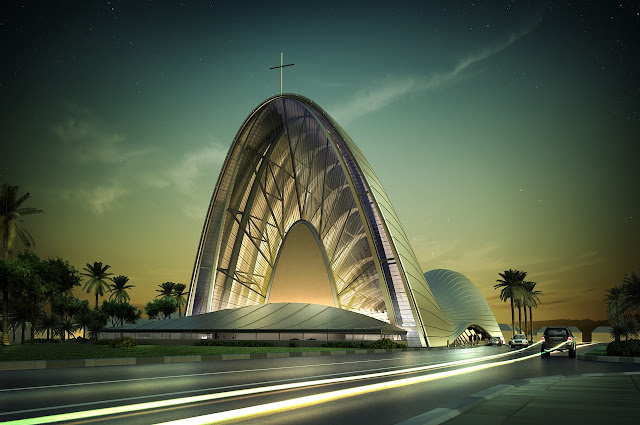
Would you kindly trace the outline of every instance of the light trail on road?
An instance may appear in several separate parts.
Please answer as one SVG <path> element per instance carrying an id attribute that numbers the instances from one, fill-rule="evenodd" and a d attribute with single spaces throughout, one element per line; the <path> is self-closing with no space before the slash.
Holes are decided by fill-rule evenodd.
<path id="1" fill-rule="evenodd" d="M 347 378 L 333 378 L 348 381 L 352 381 L 404 374 L 433 369 L 438 369 L 513 355 L 519 352 L 534 347 L 537 343 L 522 349 L 493 355 L 448 362 L 432 363 L 406 368 L 406 366 L 394 366 L 381 368 L 369 369 L 358 371 L 359 375 L 353 375 L 353 372 L 336 372 L 328 374 L 308 376 L 304 378 L 295 378 L 265 381 L 257 383 L 241 384 L 197 389 L 113 399 L 18 410 L 2 413 L 8 415 L 29 414 L 54 410 L 82 408 L 108 403 L 116 403 L 131 402 L 154 398 L 166 398 L 204 392 L 222 394 L 221 391 L 228 391 L 239 387 L 244 388 L 257 385 L 270 385 L 262 388 L 274 388 L 274 384 L 281 384 L 287 382 L 305 380 L 299 383 L 296 389 L 314 385 L 319 382 L 318 378 L 324 378 L 352 374 Z M 11 388 L 2 390 L 6 392 L 11 391 L 38 390 L 87 385 L 124 383 L 167 378 L 161 377 L 133 378 L 127 379 L 53 385 Z M 266 371 L 301 368 L 305 368 L 309 366 L 286 366 L 277 368 L 262 368 L 228 371 L 209 372 L 205 373 L 181 375 L 173 375 L 174 378 L 197 377 L 226 374 Z M 393 359 L 376 359 L 372 360 L 326 363 L 319 364 L 314 366 L 329 366 L 378 361 L 387 361 Z M 260 392 L 279 391 L 283 389 L 272 390 L 268 389 Z M 324 385 L 328 383 L 335 383 L 323 379 Z M 181 400 L 181 398 L 172 398 L 172 400 Z M 388 372 L 376 372 L 380 370 L 385 370 Z M 401 370 L 393 370 L 405 367 Z M 190 403 L 195 401 L 184 401 Z"/>
<path id="2" fill-rule="evenodd" d="M 265 372 L 274 370 L 297 369 L 303 369 L 308 368 L 308 365 L 296 365 L 292 366 L 285 366 L 274 368 L 262 368 L 224 371 L 208 372 L 191 374 L 173 375 L 138 378 L 132 378 L 113 380 L 96 381 L 73 383 L 48 385 L 25 387 L 17 387 L 0 389 L 0 392 L 5 392 L 29 390 L 59 388 L 89 385 L 116 384 L 132 382 L 148 381 L 170 379 L 211 376 L 230 374 Z M 326 366 L 345 365 L 362 363 L 381 362 L 393 360 L 392 358 L 385 358 L 381 359 L 372 359 L 343 362 L 325 363 L 316 364 L 315 367 Z M 384 369 L 389 369 L 394 367 L 385 367 L 387 368 L 370 369 L 365 371 L 370 371 Z"/>
<path id="3" fill-rule="evenodd" d="M 430 381 L 472 372 L 527 360 L 540 356 L 541 352 L 535 354 L 513 359 L 473 366 L 447 371 L 407 378 L 398 379 L 388 382 L 364 385 L 354 388 L 350 388 L 270 403 L 237 409 L 161 423 L 155 425 L 195 425 L 217 423 L 240 419 L 248 417 L 308 406 L 341 398 L 350 397 L 367 393 Z M 564 342 L 554 347 L 549 351 L 556 350 L 567 343 Z M 502 357 L 506 352 L 498 355 L 488 356 L 486 358 Z M 518 351 L 529 349 L 541 343 L 539 342 Z"/>
<path id="4" fill-rule="evenodd" d="M 285 390 L 300 389 L 313 386 L 359 381 L 367 379 L 380 378 L 403 374 L 428 371 L 433 369 L 456 366 L 509 356 L 536 346 L 539 342 L 520 350 L 513 351 L 477 358 L 446 362 L 391 371 L 354 375 L 350 376 L 267 386 L 222 392 L 210 394 L 112 407 L 9 421 L 4 423 L 11 424 L 35 424 L 84 419 L 117 414 L 138 412 L 146 410 L 171 407 L 193 403 L 204 402 Z M 267 410 L 297 407 L 313 402 L 317 403 L 328 400 L 368 392 L 436 379 L 482 369 L 538 357 L 540 353 L 525 357 L 443 372 L 434 373 L 415 377 L 398 379 L 390 382 L 366 385 L 351 389 L 340 390 L 301 398 L 296 402 L 286 400 L 276 405 L 269 404 Z M 242 416 L 258 414 L 250 410 L 243 410 Z M 15 412 L 4 412 L 9 415 Z"/>

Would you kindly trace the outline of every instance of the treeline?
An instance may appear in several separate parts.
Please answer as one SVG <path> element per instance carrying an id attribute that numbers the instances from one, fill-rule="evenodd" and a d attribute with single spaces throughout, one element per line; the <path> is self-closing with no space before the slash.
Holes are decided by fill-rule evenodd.
<path id="1" fill-rule="evenodd" d="M 607 306 L 607 314 L 611 330 L 612 338 L 618 343 L 623 336 L 626 340 L 640 336 L 640 325 L 635 315 L 640 307 L 640 271 L 634 272 L 628 272 L 623 279 L 620 285 L 613 287 L 608 290 L 604 300 Z"/>
<path id="2" fill-rule="evenodd" d="M 101 306 L 92 308 L 87 300 L 81 300 L 73 295 L 73 289 L 81 285 L 81 274 L 69 262 L 59 258 L 42 260 L 34 252 L 24 251 L 12 260 L 4 258 L 0 259 L 0 285 L 3 290 L 3 329 L 7 329 L 3 336 L 3 344 L 6 337 L 8 343 L 8 332 L 13 330 L 13 339 L 15 343 L 17 329 L 21 329 L 21 342 L 25 344 L 27 324 L 30 325 L 30 340 L 33 345 L 37 335 L 46 337 L 47 341 L 59 337 L 63 342 L 82 329 L 82 339 L 96 338 L 99 331 L 110 322 L 113 325 L 136 322 L 141 316 L 142 311 L 127 303 L 117 299 L 104 300 Z M 114 299 L 118 296 L 117 285 L 107 287 Z"/>
<path id="3" fill-rule="evenodd" d="M 3 323 L 6 316 L 7 342 L 9 333 L 13 332 L 13 342 L 16 342 L 16 333 L 20 330 L 22 344 L 30 338 L 32 345 L 38 336 L 48 341 L 59 338 L 63 342 L 81 330 L 83 340 L 96 339 L 100 330 L 109 325 L 114 327 L 138 321 L 142 316 L 142 310 L 129 303 L 130 299 L 129 290 L 136 286 L 128 284 L 129 278 L 123 275 L 113 276 L 107 270 L 111 267 L 100 262 L 88 263 L 81 273 L 66 261 L 59 258 L 42 260 L 32 251 L 23 251 L 14 259 L 0 258 L 0 284 L 6 297 L 7 314 L 2 314 Z M 144 310 L 149 319 L 166 319 L 176 312 L 181 316 L 183 307 L 186 303 L 186 285 L 179 283 L 165 282 L 159 285 L 158 294 L 154 300 L 147 303 Z M 74 288 L 79 287 L 83 276 L 87 278 L 83 289 L 88 293 L 95 295 L 95 305 L 91 307 L 89 301 L 77 298 L 73 293 Z M 100 297 L 105 297 L 108 293 L 109 299 L 105 299 L 99 304 Z M 30 327 L 29 338 L 24 334 Z M 4 306 L 6 299 L 0 298 Z"/>

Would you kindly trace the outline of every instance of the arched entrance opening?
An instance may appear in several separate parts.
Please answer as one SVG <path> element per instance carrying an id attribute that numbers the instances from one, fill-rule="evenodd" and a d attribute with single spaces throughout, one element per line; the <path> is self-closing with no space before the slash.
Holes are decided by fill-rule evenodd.
<path id="1" fill-rule="evenodd" d="M 267 292 L 267 303 L 291 302 L 316 304 L 336 307 L 335 287 L 329 274 L 321 245 L 318 243 L 317 232 L 311 227 L 310 223 L 299 221 L 288 232 L 280 248 L 269 288 Z"/>

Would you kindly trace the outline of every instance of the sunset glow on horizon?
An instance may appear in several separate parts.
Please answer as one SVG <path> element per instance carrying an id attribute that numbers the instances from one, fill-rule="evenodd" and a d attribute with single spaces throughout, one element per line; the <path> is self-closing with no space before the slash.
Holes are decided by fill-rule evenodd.
<path id="1" fill-rule="evenodd" d="M 486 4 L 463 2 L 354 2 L 322 5 L 293 3 L 244 5 L 192 2 L 169 4 L 101 2 L 10 2 L 0 5 L 3 66 L 0 71 L 3 141 L 0 181 L 32 194 L 25 206 L 42 209 L 45 213 L 23 218 L 41 257 L 61 257 L 79 269 L 97 260 L 112 266 L 108 271 L 130 277 L 132 304 L 142 307 L 155 296 L 158 285 L 169 280 L 189 285 L 207 208 L 228 150 L 245 117 L 261 102 L 280 91 L 280 73 L 268 68 L 278 65 L 283 51 L 285 63 L 296 63 L 283 71 L 284 92 L 298 93 L 313 100 L 340 124 L 370 162 L 395 208 L 423 271 L 441 268 L 459 271 L 477 285 L 500 323 L 510 323 L 510 308 L 493 288 L 499 273 L 511 268 L 528 272 L 527 279 L 538 283 L 542 303 L 533 313 L 534 319 L 605 319 L 605 290 L 620 284 L 626 272 L 640 269 L 640 37 L 640 5 L 633 2 L 582 4 L 551 2 L 501 2 Z M 305 226 L 296 226 L 284 245 L 269 301 L 294 301 L 333 305 L 331 288 L 316 241 Z M 93 299 L 79 288 L 74 293 L 84 299 Z"/>

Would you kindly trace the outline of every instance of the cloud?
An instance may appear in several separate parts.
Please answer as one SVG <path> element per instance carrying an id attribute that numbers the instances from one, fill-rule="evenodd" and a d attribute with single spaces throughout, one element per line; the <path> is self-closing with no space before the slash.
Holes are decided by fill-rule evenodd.
<path id="1" fill-rule="evenodd" d="M 198 183 L 206 175 L 211 175 L 213 169 L 218 171 L 222 164 L 227 154 L 227 149 L 223 148 L 215 143 L 212 143 L 206 146 L 188 153 L 187 152 L 177 165 L 168 171 L 168 176 L 171 182 L 181 190 L 186 193 L 194 192 L 197 188 Z"/>
<path id="2" fill-rule="evenodd" d="M 94 188 L 88 189 L 67 190 L 61 195 L 65 199 L 75 199 L 95 214 L 100 215 L 113 207 L 127 192 L 122 186 L 114 184 L 109 185 L 101 185 Z"/>
<path id="3" fill-rule="evenodd" d="M 353 98 L 345 104 L 336 106 L 332 110 L 332 115 L 340 122 L 346 123 L 372 112 L 378 111 L 389 104 L 412 95 L 420 95 L 439 88 L 451 83 L 457 79 L 470 67 L 506 49 L 519 40 L 534 29 L 540 20 L 536 19 L 517 33 L 512 34 L 507 40 L 490 47 L 482 49 L 462 59 L 449 71 L 441 74 L 437 74 L 426 80 L 413 77 L 390 78 L 369 88 L 357 92 Z"/>
<path id="4" fill-rule="evenodd" d="M 600 255 L 596 250 L 591 250 L 570 258 L 564 258 L 561 262 L 557 259 L 538 260 L 534 262 L 528 262 L 527 265 L 537 265 L 542 266 L 537 268 L 536 275 L 541 276 L 556 275 L 560 273 L 572 272 L 581 269 L 592 266 L 602 261 Z"/>
<path id="5" fill-rule="evenodd" d="M 144 182 L 148 187 L 165 190 L 176 190 L 185 199 L 181 202 L 184 214 L 189 218 L 202 219 L 206 211 L 206 204 L 213 189 L 217 175 L 225 159 L 228 150 L 215 142 L 211 142 L 207 145 L 186 153 L 170 168 L 159 173 L 148 173 L 140 175 L 140 181 Z M 203 198 L 202 190 L 207 191 L 207 197 Z M 200 187 L 203 183 L 205 187 Z"/>
<path id="6" fill-rule="evenodd" d="M 426 265 L 425 271 L 437 268 L 443 268 L 463 272 L 463 269 L 472 270 L 475 272 L 481 272 L 501 270 L 504 264 L 504 258 L 499 254 L 500 248 L 498 244 L 494 242 L 487 242 L 478 247 L 472 248 L 465 247 L 461 248 L 458 241 L 450 242 L 435 242 L 431 244 L 432 251 L 433 255 L 429 254 L 429 248 L 425 249 L 420 249 L 421 253 L 428 253 L 421 262 L 424 269 Z"/>
<path id="7" fill-rule="evenodd" d="M 139 149 L 127 148 L 125 144 L 125 137 L 117 133 L 106 131 L 93 121 L 85 119 L 70 118 L 65 121 L 60 123 L 54 127 L 54 132 L 64 144 L 70 148 L 75 156 L 80 160 L 84 162 L 115 163 L 127 160 L 132 158 L 149 152 L 149 149 Z"/>
<path id="8" fill-rule="evenodd" d="M 407 77 L 403 79 L 389 79 L 375 87 L 363 90 L 357 93 L 350 101 L 343 105 L 332 108 L 332 115 L 341 122 L 346 123 L 372 112 L 379 110 L 391 103 L 411 93 L 416 91 L 418 87 L 415 79 L 411 77 Z"/>

